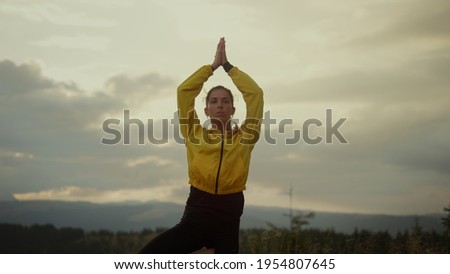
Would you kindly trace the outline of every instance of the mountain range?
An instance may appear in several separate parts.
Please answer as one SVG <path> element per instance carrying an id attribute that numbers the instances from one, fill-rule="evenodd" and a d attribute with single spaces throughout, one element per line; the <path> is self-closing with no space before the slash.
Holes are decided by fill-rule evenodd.
<path id="1" fill-rule="evenodd" d="M 72 227 L 81 228 L 87 231 L 106 229 L 112 231 L 138 231 L 146 229 L 169 228 L 178 222 L 183 212 L 184 206 L 179 204 L 166 202 L 130 203 L 98 204 L 83 202 L 37 201 L 0 201 L 0 223 L 10 223 L 26 225 L 39 224 L 52 224 L 57 227 Z M 309 223 L 305 228 L 313 228 L 322 230 L 331 229 L 337 232 L 351 233 L 356 230 L 381 231 L 387 231 L 393 234 L 407 230 L 411 231 L 415 227 L 419 227 L 424 230 L 442 232 L 443 228 L 441 221 L 443 214 L 413 215 L 400 216 L 396 215 L 369 214 L 336 213 L 330 212 L 313 212 L 315 217 L 308 219 Z M 290 224 L 288 215 L 289 209 L 285 208 L 265 207 L 246 205 L 241 221 L 241 228 L 266 228 L 270 225 L 287 228 Z M 312 211 L 294 211 L 294 215 L 302 214 L 305 216 Z"/>

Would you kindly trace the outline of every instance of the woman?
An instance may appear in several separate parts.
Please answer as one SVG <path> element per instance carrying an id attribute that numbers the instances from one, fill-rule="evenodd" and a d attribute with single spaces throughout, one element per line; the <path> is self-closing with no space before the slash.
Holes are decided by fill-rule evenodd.
<path id="1" fill-rule="evenodd" d="M 221 38 L 217 47 L 215 58 L 212 64 L 203 66 L 188 78 L 179 86 L 177 91 L 179 112 L 180 128 L 186 144 L 189 175 L 190 192 L 182 219 L 176 226 L 157 236 L 141 249 L 139 253 L 190 253 L 205 247 L 210 251 L 217 253 L 239 253 L 239 226 L 244 204 L 243 191 L 245 187 L 249 168 L 251 152 L 259 137 L 260 125 L 263 112 L 263 94 L 261 88 L 246 74 L 230 64 L 227 59 L 225 48 L 225 39 Z M 211 120 L 211 129 L 202 127 L 194 109 L 195 98 L 200 92 L 204 84 L 219 66 L 223 67 L 242 94 L 246 104 L 247 112 L 246 119 L 240 128 L 231 126 L 231 118 L 235 111 L 232 94 L 230 90 L 222 86 L 213 87 L 207 94 L 206 101 L 205 113 Z"/>

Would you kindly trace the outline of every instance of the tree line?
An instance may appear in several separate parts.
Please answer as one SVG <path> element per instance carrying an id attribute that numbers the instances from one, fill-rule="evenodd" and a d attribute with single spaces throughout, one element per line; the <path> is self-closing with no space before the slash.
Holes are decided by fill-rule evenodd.
<path id="1" fill-rule="evenodd" d="M 442 218 L 443 232 L 425 231 L 421 228 L 418 221 L 410 230 L 399 232 L 394 236 L 386 231 L 380 231 L 356 230 L 351 234 L 339 233 L 331 229 L 325 230 L 311 229 L 307 228 L 310 219 L 314 218 L 314 213 L 304 214 L 300 212 L 287 214 L 290 220 L 290 228 L 281 228 L 268 223 L 267 228 L 245 229 L 240 229 L 240 252 L 247 254 L 257 253 L 262 254 L 278 253 L 289 254 L 327 253 L 340 254 L 390 254 L 399 253 L 403 254 L 414 253 L 450 254 L 450 206 L 443 208 L 447 215 Z M 106 230 L 91 231 L 87 232 L 79 228 L 57 228 L 51 224 L 26 226 L 18 224 L 0 224 L 0 254 L 39 254 L 43 253 L 58 254 L 128 254 L 135 253 L 146 243 L 154 237 L 165 230 L 164 228 L 150 229 L 145 229 L 141 231 L 119 232 L 113 232 Z"/>
<path id="2" fill-rule="evenodd" d="M 262 254 L 276 253 L 291 254 L 325 253 L 342 254 L 392 254 L 399 253 L 403 254 L 414 253 L 450 254 L 450 207 L 444 209 L 449 215 L 441 219 L 445 230 L 440 233 L 433 231 L 424 231 L 417 222 L 415 226 L 408 230 L 392 235 L 386 231 L 380 231 L 356 230 L 351 234 L 339 233 L 331 229 L 325 230 L 311 229 L 307 228 L 310 219 L 314 217 L 314 213 L 304 214 L 299 213 L 290 215 L 290 228 L 280 228 L 268 223 L 267 228 L 245 229 L 240 229 L 240 253 L 251 254 L 257 253 Z M 60 254 L 120 254 L 135 253 L 148 241 L 165 230 L 164 228 L 150 229 L 145 229 L 141 231 L 113 232 L 106 230 L 91 231 L 87 232 L 79 228 L 57 228 L 51 224 L 26 226 L 17 224 L 0 224 L 0 253 L 7 254 L 37 254 L 41 253 Z"/>

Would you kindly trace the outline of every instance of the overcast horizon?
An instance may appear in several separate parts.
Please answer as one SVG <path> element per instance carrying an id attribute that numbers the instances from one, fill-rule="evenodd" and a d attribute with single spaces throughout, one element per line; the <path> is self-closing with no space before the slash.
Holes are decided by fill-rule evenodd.
<path id="1" fill-rule="evenodd" d="M 132 201 L 145 202 L 154 200 L 185 203 L 189 188 L 185 147 L 174 139 L 173 128 L 165 144 L 146 143 L 140 146 L 136 126 L 132 127 L 129 144 L 104 145 L 101 138 L 112 138 L 103 129 L 104 120 L 113 118 L 122 121 L 116 128 L 121 132 L 126 109 L 131 118 L 154 122 L 154 138 L 161 137 L 160 123 L 172 120 L 176 109 L 176 87 L 202 65 L 212 63 L 219 37 L 225 37 L 228 57 L 231 63 L 249 74 L 264 90 L 264 112 L 277 121 L 270 127 L 262 125 L 263 132 L 277 141 L 272 145 L 264 137 L 257 143 L 253 152 L 245 199 L 247 205 L 289 207 L 289 188 L 293 188 L 293 207 L 316 211 L 393 214 L 416 214 L 441 213 L 450 203 L 450 94 L 450 2 L 441 0 L 345 1 L 230 1 L 218 3 L 204 0 L 190 1 L 49 0 L 27 1 L 0 0 L 0 106 L 0 199 L 82 201 L 97 203 Z M 218 84 L 231 88 L 235 97 L 237 111 L 234 117 L 241 121 L 245 116 L 245 105 L 239 92 L 220 67 L 204 86 L 204 91 Z M 318 144 L 308 144 L 304 138 L 288 146 L 285 139 L 293 139 L 296 130 L 304 131 L 303 124 L 310 119 L 320 120 L 323 126 L 311 125 L 308 137 L 324 137 Z M 334 135 L 331 143 L 326 143 L 327 109 L 332 112 L 332 125 L 345 118 L 338 130 L 348 143 L 343 143 Z M 207 121 L 203 111 L 206 92 L 196 99 L 196 109 L 202 122 Z M 279 130 L 281 120 L 289 121 Z"/>

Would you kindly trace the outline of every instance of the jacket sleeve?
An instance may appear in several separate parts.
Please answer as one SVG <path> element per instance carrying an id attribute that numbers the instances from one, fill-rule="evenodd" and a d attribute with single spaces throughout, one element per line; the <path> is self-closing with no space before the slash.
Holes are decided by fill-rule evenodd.
<path id="1" fill-rule="evenodd" d="M 263 91 L 253 79 L 248 75 L 244 72 L 240 70 L 236 67 L 234 67 L 227 73 L 231 78 L 233 82 L 242 94 L 244 100 L 246 104 L 246 119 L 241 127 L 243 134 L 242 143 L 250 145 L 254 145 L 258 140 L 260 135 L 260 131 L 263 113 Z"/>
<path id="2" fill-rule="evenodd" d="M 200 92 L 204 84 L 213 73 L 211 65 L 204 65 L 195 72 L 189 77 L 181 84 L 179 86 L 177 90 L 177 99 L 180 130 L 182 134 L 185 139 L 189 136 L 195 125 L 199 125 L 200 123 L 194 108 L 195 104 L 195 99 Z"/>

